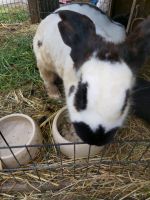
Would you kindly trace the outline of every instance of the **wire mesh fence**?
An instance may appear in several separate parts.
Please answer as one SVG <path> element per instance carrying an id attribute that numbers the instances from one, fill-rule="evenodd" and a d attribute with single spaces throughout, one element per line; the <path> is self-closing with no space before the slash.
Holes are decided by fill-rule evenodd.
<path id="1" fill-rule="evenodd" d="M 1 156 L 1 160 L 3 167 L 2 172 L 24 171 L 39 169 L 41 170 L 44 169 L 51 169 L 55 168 L 55 165 L 60 167 L 69 167 L 81 165 L 84 166 L 84 164 L 78 164 L 78 160 L 81 160 L 77 158 L 76 157 L 76 147 L 77 145 L 81 145 L 81 143 L 71 143 L 65 144 L 67 143 L 61 144 L 45 144 L 39 145 L 41 144 L 33 145 L 27 145 L 9 146 L 9 144 L 7 144 L 7 146 L 0 147 L 1 151 L 1 155 L 2 154 L 2 150 L 9 150 L 11 153 L 11 155 L 16 163 L 16 167 L 12 168 L 9 168 L 9 167 L 5 162 Z M 111 164 L 110 168 L 114 166 L 112 165 L 116 165 L 125 166 L 131 164 L 135 165 L 137 164 L 143 166 L 145 170 L 149 168 L 150 161 L 149 156 L 150 158 L 150 140 L 136 141 L 117 141 L 113 142 L 113 144 L 106 145 L 105 147 L 101 148 L 101 152 L 96 157 L 94 156 L 90 156 L 90 146 L 88 155 L 86 159 L 88 163 L 94 165 L 98 165 L 98 169 L 99 168 L 101 164 L 106 164 L 110 165 Z M 65 157 L 64 157 L 60 150 L 61 146 L 63 146 L 64 145 L 74 145 L 74 157 L 69 161 L 73 161 L 73 163 L 63 163 L 63 160 L 70 160 Z M 15 148 L 20 150 L 23 148 L 25 148 L 28 155 L 30 159 L 30 164 L 26 166 L 22 164 L 21 163 L 17 158 L 13 152 Z M 36 168 L 35 166 L 36 158 L 34 161 L 30 152 L 31 148 L 38 148 L 40 153 L 40 156 L 42 156 L 42 163 L 38 162 L 36 164 Z M 59 160 L 59 165 L 55 164 L 52 161 L 52 165 L 48 163 L 50 162 L 49 161 L 54 158 L 55 158 Z M 121 151 L 125 149 L 126 149 L 126 150 L 123 155 Z M 84 169 L 87 170 L 88 166 Z M 75 173 L 71 174 L 75 176 Z M 51 154 L 56 154 L 55 156 Z M 97 174 L 99 170 L 97 169 Z"/>
<path id="2" fill-rule="evenodd" d="M 81 1 L 75 0 L 64 0 L 66 1 L 60 0 L 0 0 L 0 23 L 5 23 L 9 24 L 20 23 L 25 21 L 29 21 L 32 23 L 39 23 L 41 19 L 43 19 L 49 14 L 64 4 L 68 3 L 83 2 L 94 4 L 105 12 L 114 17 L 118 16 L 118 14 L 124 16 L 128 16 L 128 19 L 127 32 L 135 25 L 148 15 L 149 11 L 149 5 L 150 7 L 149 1 L 129 0 L 126 1 L 128 2 L 126 6 L 120 6 L 123 5 L 123 1 L 121 4 L 118 0 L 79 0 Z M 118 12 L 116 8 L 118 5 L 122 13 Z"/>
<path id="3" fill-rule="evenodd" d="M 25 21 L 29 19 L 29 15 L 28 4 L 26 1 L 23 1 L 19 0 L 21 1 L 9 0 L 1 0 L 0 3 L 0 23 L 6 23 L 10 24 L 15 23 L 19 23 Z"/>
<path id="4" fill-rule="evenodd" d="M 137 177 L 142 177 L 145 181 L 150 179 L 150 140 L 130 140 L 118 141 L 116 140 L 112 143 L 100 148 L 100 152 L 96 156 L 91 156 L 91 145 L 89 148 L 88 155 L 84 158 L 76 158 L 76 149 L 78 145 L 81 145 L 81 143 L 73 143 L 63 144 L 48 143 L 32 145 L 28 145 L 10 146 L 6 140 L 3 134 L 1 133 L 0 139 L 4 141 L 5 145 L 0 147 L 1 156 L 0 160 L 2 166 L 0 172 L 0 181 L 2 185 L 1 190 L 3 192 L 7 190 L 11 191 L 12 181 L 16 184 L 22 180 L 22 184 L 24 184 L 23 181 L 27 180 L 29 184 L 33 184 L 35 188 L 38 183 L 47 182 L 55 177 L 55 181 L 58 180 L 63 180 L 63 178 L 73 178 L 80 179 L 94 177 L 99 175 L 100 176 L 106 173 L 111 177 L 113 173 L 116 176 L 126 177 L 126 182 L 128 172 L 132 178 Z M 64 145 L 66 146 L 73 145 L 73 158 L 68 158 L 62 154 L 61 149 Z M 25 150 L 29 160 L 29 164 L 24 165 L 21 160 L 17 158 L 17 152 L 23 149 Z M 16 164 L 12 167 L 11 162 L 9 166 L 3 155 L 3 151 L 8 151 L 8 157 L 12 157 L 10 161 Z M 38 149 L 37 154 L 35 158 L 32 157 L 32 148 Z M 29 187 L 19 186 L 20 190 L 24 191 Z M 49 186 L 51 190 L 52 186 Z M 15 188 L 16 191 L 19 188 Z"/>
<path id="5" fill-rule="evenodd" d="M 81 0 L 79 1 L 75 0 L 69 1 L 71 0 L 66 1 L 56 0 L 0 0 L 0 23 L 18 23 L 31 20 L 30 21 L 33 23 L 37 23 L 40 22 L 41 19 L 43 19 L 49 14 L 61 6 L 66 3 L 82 2 L 92 3 L 92 1 L 85 0 Z M 107 8 L 108 6 L 108 1 L 111 2 L 110 0 L 103 0 L 103 4 L 105 4 L 105 1 L 107 1 Z"/>
<path id="6" fill-rule="evenodd" d="M 20 23 L 26 21 L 30 21 L 33 23 L 37 23 L 42 19 L 44 18 L 53 11 L 59 7 L 59 0 L 0 0 L 0 23 Z"/>

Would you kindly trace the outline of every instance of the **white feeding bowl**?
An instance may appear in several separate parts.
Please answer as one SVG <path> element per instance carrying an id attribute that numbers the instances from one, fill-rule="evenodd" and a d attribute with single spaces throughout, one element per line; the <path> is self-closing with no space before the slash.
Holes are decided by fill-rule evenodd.
<path id="1" fill-rule="evenodd" d="M 75 155 L 75 158 L 86 158 L 89 156 L 94 156 L 94 155 L 99 153 L 102 148 L 103 147 L 100 147 L 92 145 L 91 146 L 87 144 L 75 144 L 74 146 L 74 142 L 76 143 L 80 139 L 76 138 L 79 137 L 77 135 L 74 137 L 76 141 L 68 140 L 69 137 L 70 137 L 71 133 L 72 132 L 68 132 L 68 134 L 69 136 L 67 137 L 62 136 L 62 124 L 65 118 L 67 118 L 68 121 L 67 113 L 67 109 L 68 108 L 64 107 L 63 108 L 59 110 L 55 117 L 53 121 L 52 128 L 52 133 L 54 141 L 56 144 L 60 144 L 60 150 L 63 154 L 70 158 L 74 158 Z M 67 143 L 73 143 L 71 144 L 65 144 Z M 62 143 L 65 145 L 61 145 Z"/>
<path id="2" fill-rule="evenodd" d="M 21 165 L 24 165 L 28 163 L 33 159 L 34 159 L 38 152 L 38 148 L 36 147 L 25 147 L 29 145 L 42 144 L 42 138 L 41 133 L 39 128 L 35 122 L 32 118 L 24 114 L 20 114 L 16 113 L 18 114 L 12 114 L 4 117 L 0 119 L 0 130 L 5 139 L 5 142 L 1 135 L 0 136 L 0 147 L 7 147 L 9 146 L 5 143 L 7 142 L 10 146 L 19 146 L 23 145 L 23 147 L 15 148 L 11 148 L 11 151 L 9 148 L 5 149 L 0 149 L 0 156 L 4 164 L 4 167 L 11 168 L 15 168 Z M 15 160 L 18 159 L 19 163 Z"/>

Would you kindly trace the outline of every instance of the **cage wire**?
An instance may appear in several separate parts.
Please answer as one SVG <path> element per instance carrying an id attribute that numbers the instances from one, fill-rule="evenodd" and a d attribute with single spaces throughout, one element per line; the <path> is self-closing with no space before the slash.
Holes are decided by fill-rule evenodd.
<path id="1" fill-rule="evenodd" d="M 91 148 L 89 145 L 88 157 L 80 159 L 76 158 L 76 146 L 82 143 L 55 144 L 50 136 L 48 140 L 48 144 L 45 140 L 43 144 L 11 146 L 1 131 L 0 134 L 0 139 L 6 145 L 0 147 L 0 181 L 1 185 L 0 189 L 1 193 L 14 192 L 30 192 L 32 191 L 41 192 L 49 190 L 56 191 L 60 191 L 64 188 L 72 188 L 76 182 L 73 180 L 79 180 L 79 185 L 81 180 L 87 181 L 91 179 L 99 181 L 95 183 L 94 188 L 101 189 L 106 185 L 106 191 L 108 194 L 110 191 L 113 196 L 115 194 L 118 200 L 125 191 L 133 192 L 135 188 L 131 186 L 142 184 L 138 186 L 141 187 L 145 184 L 149 184 L 150 176 L 150 139 L 143 139 L 143 137 L 139 139 L 130 139 L 126 138 L 122 140 L 116 138 L 112 143 L 100 148 L 100 153 L 94 156 L 90 156 Z M 25 1 L 5 0 L 1 0 L 0 11 L 0 23 L 19 23 L 31 19 L 31 23 L 36 23 L 47 15 L 59 6 L 59 2 L 55 0 L 48 1 L 44 0 L 31 0 Z M 129 32 L 136 20 L 139 20 L 144 17 L 139 17 L 138 13 L 139 11 L 139 6 L 135 0 L 134 0 L 131 8 L 129 20 L 127 28 Z M 25 149 L 30 161 L 28 165 L 23 165 L 15 154 L 15 149 L 24 149 Z M 17 166 L 14 168 L 9 168 L 3 159 L 2 152 L 7 150 L 12 155 Z M 73 145 L 73 158 L 68 158 L 62 154 L 61 149 L 62 145 Z M 31 150 L 33 148 L 38 148 L 38 152 L 35 158 L 32 157 Z M 48 122 L 49 135 L 51 135 L 51 127 Z M 119 180 L 119 185 L 117 185 L 116 179 Z M 127 185 L 128 188 L 121 189 Z M 143 182 L 139 182 L 140 177 Z M 133 183 L 128 185 L 128 182 L 132 182 Z M 114 187 L 118 187 L 118 190 Z"/>
<path id="2" fill-rule="evenodd" d="M 29 17 L 28 4 L 26 0 L 0 0 L 0 23 L 4 23 L 5 25 L 5 23 L 9 24 L 16 23 L 20 23 L 29 19 Z"/>
<path id="3" fill-rule="evenodd" d="M 11 23 L 11 24 L 15 23 L 19 23 L 30 20 L 32 23 L 36 23 L 40 22 L 41 19 L 43 19 L 49 14 L 61 6 L 67 3 L 82 2 L 90 3 L 92 4 L 93 2 L 89 0 L 79 0 L 81 1 L 75 0 L 70 0 L 66 1 L 56 0 L 0 0 L 0 23 L 7 23 L 7 24 Z M 104 11 L 109 13 L 109 11 L 111 7 L 111 1 L 109 0 L 101 0 L 97 1 L 97 7 L 101 8 Z"/>
<path id="4" fill-rule="evenodd" d="M 73 143 L 64 143 L 58 144 L 54 143 L 51 137 L 51 128 L 50 130 L 49 137 L 49 142 L 47 143 L 32 145 L 26 145 L 10 146 L 2 132 L 0 132 L 0 141 L 4 140 L 5 145 L 0 146 L 1 158 L 0 156 L 1 165 L 0 174 L 1 192 L 27 192 L 36 191 L 36 187 L 41 192 L 49 190 L 56 191 L 62 188 L 67 187 L 68 184 L 72 183 L 72 179 L 75 180 L 82 180 L 99 177 L 102 177 L 101 183 L 106 181 L 106 177 L 111 180 L 111 182 L 115 181 L 116 177 L 121 177 L 121 183 L 125 185 L 128 181 L 128 179 L 136 179 L 140 180 L 140 178 L 146 182 L 149 182 L 150 176 L 150 139 L 131 139 L 133 140 L 128 139 L 120 140 L 120 139 L 113 141 L 113 143 L 100 147 L 100 151 L 97 155 L 91 156 L 91 146 L 89 146 L 88 155 L 84 158 L 76 158 L 76 151 L 77 145 L 81 144 L 81 142 Z M 30 161 L 27 165 L 22 164 L 15 154 L 16 149 L 20 150 L 24 148 L 27 154 Z M 8 167 L 3 158 L 3 151 L 7 151 L 14 157 L 13 162 L 16 162 L 16 167 Z M 73 158 L 68 158 L 62 154 L 61 149 L 63 145 L 67 146 L 72 145 L 74 146 L 73 151 Z M 31 148 L 38 148 L 37 154 L 35 158 L 32 157 Z M 64 184 L 64 179 L 67 180 Z M 50 184 L 52 180 L 52 184 Z"/>

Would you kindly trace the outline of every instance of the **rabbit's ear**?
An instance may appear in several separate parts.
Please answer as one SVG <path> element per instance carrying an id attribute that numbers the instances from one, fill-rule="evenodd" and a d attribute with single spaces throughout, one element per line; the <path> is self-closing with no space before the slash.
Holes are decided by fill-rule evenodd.
<path id="1" fill-rule="evenodd" d="M 65 44 L 69 46 L 71 49 L 71 55 L 73 62 L 74 60 L 75 65 L 80 65 L 80 62 L 81 64 L 83 60 L 87 59 L 89 55 L 91 55 L 94 44 L 92 47 L 92 41 L 95 41 L 96 33 L 95 25 L 93 23 L 89 18 L 84 15 L 71 11 L 66 10 L 64 11 L 59 11 L 58 13 L 61 19 L 62 20 L 58 23 L 58 27 L 62 38 Z"/>
<path id="2" fill-rule="evenodd" d="M 66 44 L 72 48 L 73 48 L 77 45 L 81 45 L 82 41 L 85 40 L 89 39 L 92 35 L 96 34 L 96 32 L 95 27 L 93 23 L 89 18 L 84 15 L 72 11 L 68 11 L 66 10 L 64 11 L 59 11 L 59 13 L 58 13 L 62 21 L 59 22 L 58 26 L 63 40 Z"/>
<path id="3" fill-rule="evenodd" d="M 120 45 L 120 48 L 121 56 L 128 65 L 134 70 L 138 70 L 143 65 L 146 60 L 150 55 L 150 17 L 148 17 L 148 18 L 138 25 L 135 29 L 127 38 L 125 42 Z"/>

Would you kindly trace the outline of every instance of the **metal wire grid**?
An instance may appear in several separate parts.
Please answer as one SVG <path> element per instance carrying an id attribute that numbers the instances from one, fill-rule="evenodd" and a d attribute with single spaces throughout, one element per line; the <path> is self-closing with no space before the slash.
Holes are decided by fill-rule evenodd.
<path id="1" fill-rule="evenodd" d="M 18 192 L 18 187 L 20 192 L 25 192 L 32 191 L 33 187 L 39 189 L 39 191 L 43 192 L 51 190 L 58 190 L 61 188 L 68 187 L 68 184 L 73 184 L 71 179 L 78 180 L 82 180 L 100 176 L 106 172 L 109 177 L 115 174 L 115 176 L 126 176 L 129 174 L 133 177 L 131 178 L 143 177 L 143 180 L 149 180 L 150 176 L 150 140 L 127 140 L 123 141 L 117 140 L 113 141 L 113 143 L 102 147 L 100 153 L 94 156 L 90 155 L 91 150 L 91 146 L 89 146 L 88 155 L 86 158 L 82 158 L 80 159 L 76 158 L 76 152 L 77 146 L 82 143 L 73 143 L 63 144 L 47 143 L 32 145 L 28 145 L 10 146 L 6 139 L 2 133 L 0 133 L 0 140 L 5 142 L 6 146 L 0 146 L 0 159 L 3 168 L 0 171 L 0 185 L 1 183 L 0 192 L 7 192 L 9 191 Z M 15 156 L 14 149 L 21 149 L 25 148 L 29 158 L 30 162 L 26 165 L 21 164 L 20 160 Z M 17 166 L 14 168 L 10 168 L 6 164 L 2 157 L 2 151 L 6 151 L 4 150 L 10 151 L 15 161 Z M 73 159 L 68 158 L 62 154 L 61 149 L 62 145 L 73 145 Z M 33 159 L 31 152 L 31 148 L 38 148 L 37 156 Z M 50 184 L 54 179 L 57 183 L 61 183 L 58 187 Z M 31 183 L 32 187 L 29 187 Z"/>
<path id="2" fill-rule="evenodd" d="M 9 23 L 11 24 L 18 23 L 29 20 L 33 23 L 37 23 L 41 21 L 40 20 L 45 18 L 45 17 L 56 9 L 60 6 L 59 1 L 60 0 L 0 0 L 0 23 Z M 79 1 L 75 0 L 70 1 L 73 2 L 86 2 L 90 3 L 90 0 L 89 1 L 81 0 Z M 105 3 L 105 0 L 102 1 Z M 106 0 L 107 3 L 108 0 Z"/>
<path id="3" fill-rule="evenodd" d="M 19 23 L 24 21 L 29 20 L 33 23 L 37 23 L 41 21 L 40 20 L 45 18 L 45 17 L 56 9 L 60 6 L 59 0 L 0 0 L 0 23 L 11 23 L 11 24 L 15 23 Z M 128 23 L 127 32 L 128 32 L 131 25 L 134 25 L 131 23 L 134 23 L 136 18 L 139 11 L 140 4 L 141 4 L 141 8 L 145 9 L 143 8 L 144 4 L 138 2 L 137 0 L 133 0 L 130 12 L 129 22 Z M 113 8 L 112 7 L 115 1 L 109 0 L 99 0 L 97 4 L 98 8 L 99 7 L 110 15 Z M 91 3 L 91 1 L 89 0 L 73 0 L 70 2 L 86 2 Z M 139 15 L 138 20 L 139 20 L 143 19 Z M 134 17 L 132 16 L 135 15 Z"/>
<path id="4" fill-rule="evenodd" d="M 38 10 L 40 18 L 41 19 L 45 18 L 45 17 L 60 6 L 62 5 L 59 0 L 37 0 Z M 100 2 L 100 6 L 101 4 L 100 8 L 104 11 L 108 12 L 108 14 L 110 14 L 111 4 L 112 4 L 112 0 L 102 0 L 104 1 Z M 71 1 L 66 2 L 68 1 L 65 2 L 70 3 L 80 2 L 86 3 L 90 3 L 91 5 L 92 1 L 90 0 L 69 0 Z"/>
<path id="5" fill-rule="evenodd" d="M 40 20 L 41 19 L 43 19 L 49 14 L 59 7 L 59 1 L 57 0 L 49 0 L 51 1 L 43 0 L 38 0 L 37 2 L 39 9 Z"/>
<path id="6" fill-rule="evenodd" d="M 28 171 L 33 171 L 37 176 L 40 180 L 40 173 L 43 170 L 47 170 L 51 173 L 55 169 L 58 173 L 58 175 L 65 176 L 73 176 L 75 177 L 80 175 L 84 176 L 88 176 L 88 171 L 91 166 L 95 166 L 93 168 L 92 174 L 96 174 L 100 173 L 101 165 L 108 165 L 110 173 L 114 167 L 120 166 L 122 169 L 131 166 L 141 166 L 143 171 L 145 172 L 149 169 L 150 163 L 150 140 L 144 140 L 140 141 L 136 140 L 132 141 L 115 141 L 111 144 L 104 146 L 98 156 L 91 157 L 90 154 L 91 147 L 89 147 L 88 157 L 84 159 L 76 159 L 76 146 L 82 143 L 74 143 L 74 155 L 73 159 L 68 159 L 61 153 L 60 149 L 62 145 L 72 145 L 72 143 L 64 144 L 44 144 L 30 145 L 10 146 L 7 142 L 3 135 L 1 133 L 1 137 L 5 142 L 7 146 L 0 147 L 0 150 L 9 150 L 17 164 L 17 168 L 8 168 L 8 167 L 3 160 L 2 157 L 0 159 L 4 168 L 0 171 L 2 172 L 10 173 L 13 177 L 13 172 L 20 172 L 24 174 Z M 18 149 L 25 148 L 28 155 L 30 159 L 30 164 L 26 165 L 27 166 L 22 165 L 15 155 L 13 150 Z M 39 148 L 39 153 L 34 160 L 30 152 L 31 148 Z M 68 173 L 64 173 L 64 169 L 69 169 L 71 170 L 66 172 Z M 82 170 L 78 171 L 82 166 Z"/>
<path id="7" fill-rule="evenodd" d="M 9 24 L 19 23 L 24 21 L 31 20 L 32 23 L 38 23 L 40 20 L 41 19 L 45 18 L 46 16 L 59 7 L 59 1 L 57 0 L 17 0 L 0 0 L 0 23 L 11 23 Z"/>
<path id="8" fill-rule="evenodd" d="M 29 14 L 28 5 L 27 1 L 23 0 L 0 0 L 0 23 L 9 23 L 7 24 L 19 23 L 25 21 L 29 19 Z"/>

